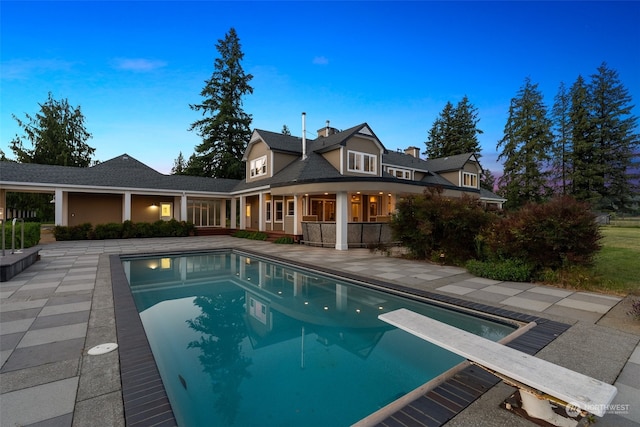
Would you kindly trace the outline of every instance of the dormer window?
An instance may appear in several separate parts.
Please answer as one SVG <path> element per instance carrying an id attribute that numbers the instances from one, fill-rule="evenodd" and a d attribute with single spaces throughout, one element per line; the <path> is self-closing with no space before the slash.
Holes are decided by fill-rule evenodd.
<path id="1" fill-rule="evenodd" d="M 465 172 L 463 172 L 463 186 L 466 187 L 478 188 L 478 175 L 473 173 Z"/>
<path id="2" fill-rule="evenodd" d="M 406 169 L 397 168 L 389 167 L 387 170 L 389 174 L 397 178 L 402 179 L 410 180 L 411 178 L 411 171 Z"/>
<path id="3" fill-rule="evenodd" d="M 250 177 L 252 178 L 261 176 L 266 175 L 267 169 L 267 157 L 266 155 L 250 161 Z"/>
<path id="4" fill-rule="evenodd" d="M 348 151 L 348 166 L 347 170 L 351 172 L 355 172 L 371 174 L 376 174 L 376 168 L 377 160 L 376 156 L 371 154 L 353 151 Z"/>

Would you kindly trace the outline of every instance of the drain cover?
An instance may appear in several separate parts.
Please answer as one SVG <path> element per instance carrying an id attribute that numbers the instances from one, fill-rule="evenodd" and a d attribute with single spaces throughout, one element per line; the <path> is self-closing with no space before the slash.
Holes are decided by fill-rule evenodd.
<path id="1" fill-rule="evenodd" d="M 103 354 L 108 353 L 114 350 L 118 347 L 118 344 L 114 343 L 105 343 L 96 346 L 90 349 L 88 352 L 89 355 L 99 355 Z"/>

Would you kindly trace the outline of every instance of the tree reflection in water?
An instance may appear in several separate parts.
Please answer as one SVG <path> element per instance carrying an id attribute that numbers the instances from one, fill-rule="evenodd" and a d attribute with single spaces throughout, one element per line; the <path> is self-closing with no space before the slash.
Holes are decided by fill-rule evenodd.
<path id="1" fill-rule="evenodd" d="M 244 357 L 241 353 L 241 343 L 247 335 L 243 318 L 245 298 L 243 294 L 234 298 L 218 295 L 214 297 L 206 296 L 195 297 L 194 304 L 202 310 L 202 314 L 191 320 L 187 320 L 189 327 L 202 334 L 199 340 L 190 342 L 187 348 L 198 348 L 201 352 L 199 359 L 204 371 L 210 376 L 213 393 L 217 396 L 214 406 L 227 425 L 234 423 L 240 402 L 241 396 L 238 390 L 244 378 L 250 378 L 248 368 L 252 363 L 250 358 Z"/>

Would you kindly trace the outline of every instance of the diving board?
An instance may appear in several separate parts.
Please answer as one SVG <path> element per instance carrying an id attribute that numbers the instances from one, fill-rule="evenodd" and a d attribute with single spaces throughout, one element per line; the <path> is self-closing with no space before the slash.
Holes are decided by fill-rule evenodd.
<path id="1" fill-rule="evenodd" d="M 377 316 L 383 321 L 461 356 L 473 363 L 497 375 L 512 385 L 519 387 L 523 398 L 523 408 L 533 417 L 545 419 L 546 415 L 552 416 L 548 400 L 542 400 L 549 408 L 534 408 L 539 404 L 531 399 L 532 395 L 536 401 L 546 394 L 554 400 L 577 407 L 584 411 L 602 417 L 618 391 L 614 386 L 517 350 L 419 314 L 406 309 L 399 309 Z M 562 420 L 547 420 L 558 425 L 576 425 L 566 424 Z"/>

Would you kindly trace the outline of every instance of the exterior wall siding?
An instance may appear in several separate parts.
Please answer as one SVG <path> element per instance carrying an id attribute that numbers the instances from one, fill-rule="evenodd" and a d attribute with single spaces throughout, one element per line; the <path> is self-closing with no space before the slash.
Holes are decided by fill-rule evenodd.
<path id="1" fill-rule="evenodd" d="M 68 226 L 74 226 L 86 223 L 90 223 L 94 225 L 108 223 L 119 223 L 123 221 L 122 215 L 123 209 L 123 195 L 117 194 L 98 194 L 76 193 L 68 193 Z"/>

